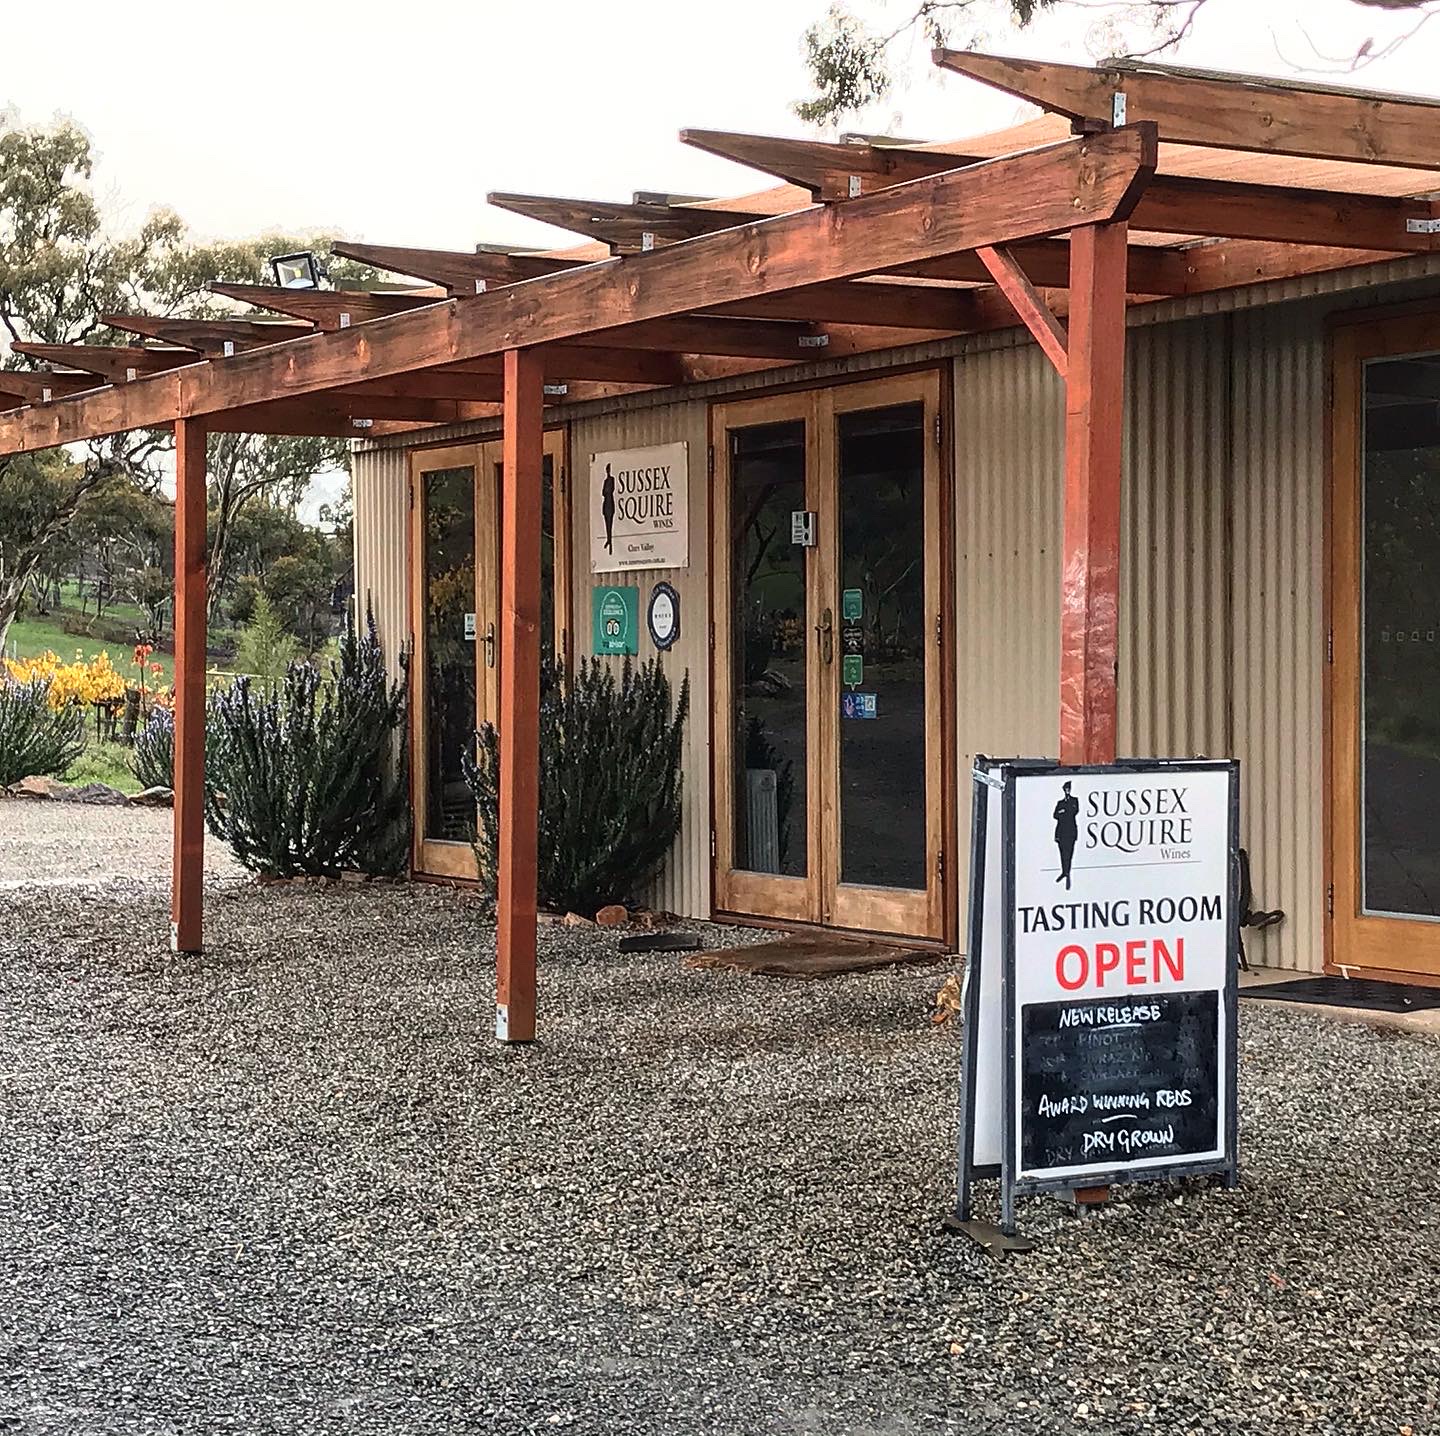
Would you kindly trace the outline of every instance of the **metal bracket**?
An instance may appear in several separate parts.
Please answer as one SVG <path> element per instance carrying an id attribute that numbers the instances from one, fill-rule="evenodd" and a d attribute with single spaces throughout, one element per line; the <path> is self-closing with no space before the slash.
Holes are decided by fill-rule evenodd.
<path id="1" fill-rule="evenodd" d="M 965 1236 L 975 1243 L 989 1256 L 997 1262 L 1004 1262 L 1010 1253 L 1026 1254 L 1034 1250 L 1033 1242 L 1017 1235 L 1008 1235 L 994 1224 L 974 1219 L 962 1220 L 953 1214 L 943 1220 L 943 1228 L 948 1234 Z"/>
<path id="2" fill-rule="evenodd" d="M 353 427 L 360 429 L 367 429 L 372 428 L 375 420 L 368 418 L 356 418 L 351 420 Z"/>
<path id="3" fill-rule="evenodd" d="M 351 316 L 349 312 L 340 312 L 338 316 L 338 325 L 341 330 L 350 327 L 351 323 Z"/>
<path id="4" fill-rule="evenodd" d="M 477 294 L 482 294 L 486 292 L 487 288 L 487 281 L 481 277 L 474 280 L 474 292 Z"/>
<path id="5" fill-rule="evenodd" d="M 801 335 L 798 339 L 799 348 L 823 348 L 828 346 L 830 337 L 827 333 L 817 335 Z"/>
<path id="6" fill-rule="evenodd" d="M 1112 111 L 1111 122 L 1113 127 L 1118 128 L 1122 127 L 1126 124 L 1127 108 L 1127 96 L 1123 90 L 1118 90 L 1112 94 Z"/>
<path id="7" fill-rule="evenodd" d="M 236 351 L 234 341 L 230 340 L 225 340 L 222 347 L 223 351 L 223 357 L 233 357 Z"/>
<path id="8" fill-rule="evenodd" d="M 983 770 L 976 767 L 972 769 L 972 778 L 998 791 L 1003 791 L 1005 786 L 1004 779 L 1000 774 Z"/>
<path id="9" fill-rule="evenodd" d="M 543 395 L 549 397 L 563 397 L 568 394 L 568 384 L 562 383 L 556 384 L 543 384 L 542 389 Z"/>
<path id="10" fill-rule="evenodd" d="M 857 174 L 851 174 L 848 178 L 848 197 L 852 199 L 860 197 L 862 193 L 862 183 L 861 176 Z"/>
<path id="11" fill-rule="evenodd" d="M 654 233 L 649 231 L 643 231 L 641 237 L 641 252 L 650 252 L 654 250 L 656 246 L 656 238 Z"/>
<path id="12" fill-rule="evenodd" d="M 1427 235 L 1440 234 L 1440 218 L 1421 219 L 1411 218 L 1406 220 L 1406 232 L 1412 234 L 1422 234 Z"/>

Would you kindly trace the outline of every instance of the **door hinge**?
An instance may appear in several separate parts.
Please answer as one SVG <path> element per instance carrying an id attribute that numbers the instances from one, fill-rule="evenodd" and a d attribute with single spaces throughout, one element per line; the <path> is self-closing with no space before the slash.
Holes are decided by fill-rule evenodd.
<path id="1" fill-rule="evenodd" d="M 407 482 L 408 496 L 408 506 L 413 512 L 415 501 L 415 486 L 412 478 Z"/>
<path id="2" fill-rule="evenodd" d="M 708 477 L 713 479 L 715 474 L 715 450 L 713 445 L 709 445 L 707 453 L 707 469 Z"/>
<path id="3" fill-rule="evenodd" d="M 934 418 L 934 441 L 937 448 L 942 447 L 943 441 L 943 427 L 942 416 L 937 412 Z"/>
<path id="4" fill-rule="evenodd" d="M 713 827 L 710 831 L 710 853 L 713 859 L 717 853 L 717 841 L 716 832 Z"/>
<path id="5" fill-rule="evenodd" d="M 945 855 L 943 849 L 937 852 L 936 859 L 936 874 L 937 880 L 943 882 L 945 873 L 944 863 Z"/>
<path id="6" fill-rule="evenodd" d="M 1328 884 L 1326 891 L 1326 909 L 1327 917 L 1333 918 L 1334 914 L 1334 888 L 1333 884 Z"/>
<path id="7" fill-rule="evenodd" d="M 1326 660 L 1327 664 L 1333 664 L 1334 646 L 1334 637 L 1333 628 L 1327 630 L 1326 643 Z"/>
<path id="8" fill-rule="evenodd" d="M 943 615 L 937 614 L 935 622 L 935 629 L 937 646 L 943 646 Z"/>
<path id="9" fill-rule="evenodd" d="M 713 619 L 709 624 L 709 649 L 713 652 L 716 645 L 716 627 Z"/>

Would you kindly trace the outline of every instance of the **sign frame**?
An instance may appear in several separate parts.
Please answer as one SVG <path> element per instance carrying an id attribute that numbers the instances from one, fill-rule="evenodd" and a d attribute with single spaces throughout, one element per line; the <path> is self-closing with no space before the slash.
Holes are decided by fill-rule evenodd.
<path id="1" fill-rule="evenodd" d="M 655 584 L 646 605 L 646 624 L 652 643 L 658 651 L 669 651 L 679 639 L 681 632 L 679 593 L 671 584 L 663 580 Z M 662 601 L 669 604 L 670 620 L 668 629 L 662 629 L 657 619 Z"/>
<path id="2" fill-rule="evenodd" d="M 1038 759 L 993 760 L 977 754 L 972 775 L 971 873 L 967 960 L 961 1004 L 965 1024 L 958 1119 L 956 1208 L 947 1225 L 975 1236 L 997 1255 L 1014 1248 L 1018 1197 L 1070 1192 L 1083 1187 L 1217 1175 L 1230 1187 L 1238 1185 L 1238 1024 L 1239 914 L 1238 872 L 1239 822 L 1239 761 L 1132 759 L 1105 765 L 1067 765 Z M 1185 1152 L 1169 1160 L 1150 1158 L 1130 1165 L 1107 1163 L 1073 1166 L 1051 1176 L 1022 1176 L 1017 1081 L 1020 1054 L 1016 938 L 1016 780 L 1034 777 L 1154 776 L 1189 773 L 1227 774 L 1223 985 L 1183 988 L 1158 995 L 1216 991 L 1221 1025 L 1217 1035 L 1217 1117 L 1224 1123 L 1219 1154 L 1201 1158 Z M 981 1043 L 987 1022 L 992 1029 L 998 1020 L 1001 1032 L 1000 1074 L 1001 1128 L 998 1161 L 976 1161 Z M 999 1233 L 972 1221 L 974 1180 L 1000 1178 L 1001 1218 Z M 986 897 L 997 856 L 1002 893 L 999 940 L 987 926 Z M 988 964 L 1000 962 L 999 1011 L 994 1011 L 993 974 L 987 988 Z M 989 1012 L 981 994 L 990 990 Z"/>
<path id="3" fill-rule="evenodd" d="M 590 456 L 586 494 L 587 527 L 591 576 L 647 570 L 687 569 L 690 565 L 690 520 L 689 441 L 678 440 L 643 446 L 593 452 Z"/>

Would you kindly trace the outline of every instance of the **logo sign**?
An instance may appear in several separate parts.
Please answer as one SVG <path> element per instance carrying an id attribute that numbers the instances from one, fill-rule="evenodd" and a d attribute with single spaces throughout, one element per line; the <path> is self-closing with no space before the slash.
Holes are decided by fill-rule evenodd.
<path id="1" fill-rule="evenodd" d="M 843 681 L 846 687 L 853 688 L 858 687 L 863 680 L 863 657 L 857 653 L 847 652 L 842 657 L 842 671 Z"/>
<path id="2" fill-rule="evenodd" d="M 1238 765 L 1232 762 L 1128 762 L 1100 768 L 1067 768 L 1037 762 L 979 762 L 976 771 L 962 1115 L 960 1192 L 955 1222 L 968 1222 L 971 1179 L 984 1174 L 1001 1176 L 1003 1230 L 1013 1235 L 1015 1196 L 1098 1184 L 1215 1173 L 1234 1181 L 1237 1173 L 1235 1107 L 1236 916 L 1233 881 L 1237 837 Z"/>
<path id="3" fill-rule="evenodd" d="M 638 587 L 602 587 L 592 590 L 593 636 L 593 650 L 596 655 L 638 655 Z"/>
<path id="4" fill-rule="evenodd" d="M 846 621 L 859 621 L 863 615 L 863 590 L 856 588 L 842 590 L 842 619 Z"/>
<path id="5" fill-rule="evenodd" d="M 847 691 L 841 694 L 841 704 L 842 716 L 847 719 L 876 719 L 878 715 L 877 695 L 873 693 L 863 693 Z"/>
<path id="6" fill-rule="evenodd" d="M 598 453 L 591 456 L 589 495 L 591 573 L 688 566 L 688 445 L 682 442 L 644 448 Z"/>
<path id="7" fill-rule="evenodd" d="M 680 619 L 679 594 L 669 583 L 661 582 L 654 586 L 647 608 L 647 624 L 651 639 L 657 649 L 664 651 L 669 650 L 680 636 Z"/>
<path id="8" fill-rule="evenodd" d="M 473 612 L 466 612 L 464 616 L 464 637 L 466 641 L 473 641 L 477 635 L 477 615 Z"/>
<path id="9" fill-rule="evenodd" d="M 799 510 L 791 512 L 791 542 L 793 546 L 814 547 L 817 542 L 817 514 L 813 511 Z"/>

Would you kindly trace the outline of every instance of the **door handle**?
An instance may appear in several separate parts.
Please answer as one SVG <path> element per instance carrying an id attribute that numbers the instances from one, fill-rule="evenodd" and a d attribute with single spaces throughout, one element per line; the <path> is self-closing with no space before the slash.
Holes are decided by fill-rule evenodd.
<path id="1" fill-rule="evenodd" d="M 493 669 L 496 665 L 496 625 L 492 622 L 487 625 L 487 629 L 483 641 L 486 652 L 486 667 Z"/>
<path id="2" fill-rule="evenodd" d="M 816 634 L 822 661 L 829 666 L 833 661 L 833 610 L 827 607 L 823 612 L 821 621 L 815 625 Z"/>

